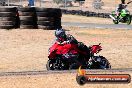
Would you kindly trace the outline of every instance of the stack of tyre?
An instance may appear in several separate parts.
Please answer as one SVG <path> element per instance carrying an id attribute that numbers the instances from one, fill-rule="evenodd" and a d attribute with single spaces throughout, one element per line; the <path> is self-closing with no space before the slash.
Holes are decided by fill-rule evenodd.
<path id="1" fill-rule="evenodd" d="M 61 9 L 53 8 L 36 8 L 37 22 L 38 28 L 41 29 L 50 30 L 54 29 L 61 28 L 61 18 L 62 16 Z"/>
<path id="2" fill-rule="evenodd" d="M 19 17 L 20 27 L 22 29 L 36 29 L 37 28 L 36 17 L 36 12 L 34 7 L 19 7 L 18 10 Z"/>
<path id="3" fill-rule="evenodd" d="M 1 7 L 0 8 L 0 29 L 11 29 L 16 28 L 18 24 L 17 23 L 17 9 L 14 7 L 3 7 L 5 8 Z"/>

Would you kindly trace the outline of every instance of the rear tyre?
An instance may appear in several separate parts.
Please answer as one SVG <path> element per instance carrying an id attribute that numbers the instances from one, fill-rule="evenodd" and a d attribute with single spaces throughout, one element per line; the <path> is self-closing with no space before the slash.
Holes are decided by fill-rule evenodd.
<path id="1" fill-rule="evenodd" d="M 131 23 L 131 16 L 127 16 L 126 21 L 127 25 L 130 25 Z"/>
<path id="2" fill-rule="evenodd" d="M 96 56 L 95 58 L 96 62 L 100 63 L 99 64 L 99 68 L 97 69 L 111 69 L 111 66 L 109 62 L 105 57 L 101 56 Z"/>

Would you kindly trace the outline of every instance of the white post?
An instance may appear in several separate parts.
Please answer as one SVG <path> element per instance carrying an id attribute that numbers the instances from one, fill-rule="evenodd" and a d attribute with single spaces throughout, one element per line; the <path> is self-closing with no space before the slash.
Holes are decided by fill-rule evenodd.
<path id="1" fill-rule="evenodd" d="M 66 2 L 67 4 L 66 0 L 64 0 L 64 6 L 66 10 Z"/>
<path id="2" fill-rule="evenodd" d="M 40 8 L 42 5 L 41 4 L 41 0 L 39 0 L 39 2 Z"/>
<path id="3" fill-rule="evenodd" d="M 22 1 L 20 0 L 19 0 L 19 5 L 23 6 L 22 5 Z"/>
<path id="4" fill-rule="evenodd" d="M 81 9 L 82 12 L 82 1 L 80 1 Z"/>
<path id="5" fill-rule="evenodd" d="M 9 0 L 8 1 L 8 7 L 9 5 Z"/>

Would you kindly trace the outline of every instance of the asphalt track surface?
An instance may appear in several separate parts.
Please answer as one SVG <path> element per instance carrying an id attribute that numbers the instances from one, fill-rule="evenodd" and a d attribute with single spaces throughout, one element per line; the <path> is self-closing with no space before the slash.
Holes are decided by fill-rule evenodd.
<path id="1" fill-rule="evenodd" d="M 43 75 L 54 74 L 58 74 L 71 73 L 75 73 L 76 75 L 77 71 L 78 70 L 70 70 L 56 71 L 50 71 L 45 70 L 41 71 L 27 71 L 13 72 L 2 72 L 0 73 L 0 77 L 5 76 L 21 76 L 34 75 Z M 105 72 L 132 72 L 132 68 L 125 68 L 121 69 L 115 69 L 103 70 L 95 69 L 93 70 L 91 69 L 85 71 L 91 73 Z"/>
<path id="2" fill-rule="evenodd" d="M 86 23 L 72 22 L 62 22 L 62 26 L 73 26 L 83 28 L 95 28 L 108 29 L 132 29 L 132 25 L 128 25 L 124 23 L 125 24 L 119 24 L 121 23 L 117 24 L 100 24 L 90 23 Z"/>

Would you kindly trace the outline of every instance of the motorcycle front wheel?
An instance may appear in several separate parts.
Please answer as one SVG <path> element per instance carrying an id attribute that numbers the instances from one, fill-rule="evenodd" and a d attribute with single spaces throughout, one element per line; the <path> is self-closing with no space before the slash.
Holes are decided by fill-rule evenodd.
<path id="1" fill-rule="evenodd" d="M 118 24 L 119 23 L 118 20 L 113 20 L 113 21 L 114 24 Z"/>
<path id="2" fill-rule="evenodd" d="M 54 70 L 54 65 L 55 61 L 53 60 L 48 60 L 46 65 L 46 69 L 49 70 Z"/>
<path id="3" fill-rule="evenodd" d="M 49 59 L 47 62 L 46 66 L 47 70 L 68 70 L 69 67 L 68 67 L 66 63 L 65 63 L 60 59 Z"/>

